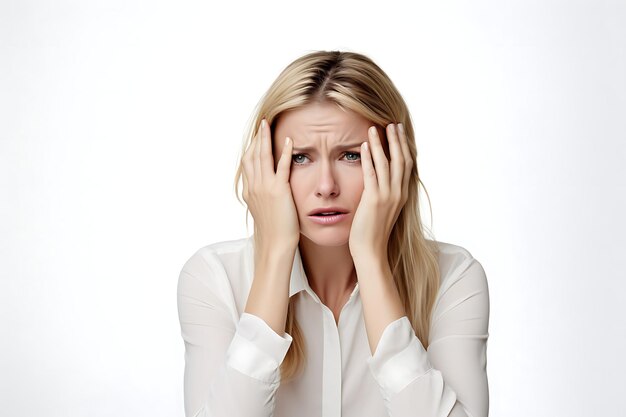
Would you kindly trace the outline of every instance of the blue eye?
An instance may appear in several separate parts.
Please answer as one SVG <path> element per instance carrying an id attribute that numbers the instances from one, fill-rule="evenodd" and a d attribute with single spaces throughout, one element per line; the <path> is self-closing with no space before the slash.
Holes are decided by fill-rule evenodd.
<path id="1" fill-rule="evenodd" d="M 305 161 L 297 158 L 306 158 L 306 156 L 302 154 L 296 154 L 292 155 L 292 161 L 296 164 L 301 164 Z"/>
<path id="2" fill-rule="evenodd" d="M 360 153 L 356 152 L 346 152 L 345 155 L 348 161 L 353 161 L 355 162 L 360 160 Z M 354 158 L 354 159 L 352 158 L 353 156 Z"/>

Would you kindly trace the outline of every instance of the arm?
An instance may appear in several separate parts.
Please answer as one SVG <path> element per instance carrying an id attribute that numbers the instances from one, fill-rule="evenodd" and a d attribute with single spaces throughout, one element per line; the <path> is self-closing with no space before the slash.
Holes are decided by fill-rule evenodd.
<path id="1" fill-rule="evenodd" d="M 239 319 L 236 310 L 228 305 L 232 304 L 216 284 L 227 280 L 226 273 L 216 255 L 204 252 L 195 254 L 185 265 L 180 274 L 178 285 L 178 308 L 182 334 L 185 344 L 185 372 L 184 379 L 185 413 L 187 417 L 198 416 L 209 417 L 269 417 L 273 415 L 275 394 L 280 384 L 279 367 L 291 344 L 292 338 L 287 334 L 279 335 L 260 317 L 244 312 Z"/>
<path id="2" fill-rule="evenodd" d="M 291 271 L 296 250 L 296 246 L 284 246 L 283 250 L 279 245 L 271 245 L 271 250 L 260 248 L 255 253 L 255 274 L 244 312 L 260 317 L 278 334 L 284 334 L 289 301 L 289 290 Z"/>
<path id="3" fill-rule="evenodd" d="M 242 159 L 243 171 L 243 196 L 255 220 L 255 272 L 244 313 L 240 317 L 234 304 L 228 278 L 217 255 L 206 259 L 191 259 L 180 274 L 178 297 L 181 328 L 186 347 L 185 388 L 185 407 L 187 416 L 236 417 L 271 417 L 274 411 L 275 395 L 280 383 L 280 366 L 292 342 L 291 336 L 284 333 L 289 297 L 289 284 L 294 255 L 299 241 L 299 223 L 289 183 L 292 148 L 291 139 L 285 142 L 275 171 L 272 151 L 271 130 L 264 118 Z"/>
<path id="4" fill-rule="evenodd" d="M 468 254 L 450 276 L 433 312 L 429 339 L 429 353 L 425 350 L 410 325 L 394 283 L 387 257 L 389 237 L 403 206 L 408 202 L 410 180 L 414 162 L 403 125 L 390 123 L 386 129 L 390 159 L 385 155 L 377 128 L 373 125 L 369 130 L 369 141 L 362 144 L 361 150 L 364 190 L 351 227 L 349 243 L 359 281 L 366 330 L 373 357 L 368 358 L 369 368 L 380 387 L 389 416 L 397 417 L 422 416 L 486 416 L 488 409 L 488 391 L 486 373 L 486 348 L 489 307 L 487 283 L 482 266 Z"/>
<path id="5" fill-rule="evenodd" d="M 458 280 L 443 293 L 433 312 L 429 347 L 427 352 L 412 329 L 408 317 L 404 316 L 387 324 L 379 339 L 376 338 L 377 332 L 384 324 L 384 317 L 394 317 L 376 313 L 376 311 L 394 311 L 398 307 L 394 297 L 380 295 L 370 290 L 391 278 L 382 272 L 377 278 L 371 273 L 377 269 L 363 269 L 371 272 L 367 279 L 359 278 L 368 334 L 375 349 L 373 356 L 368 361 L 371 372 L 379 384 L 389 415 L 401 417 L 418 416 L 454 416 L 487 417 L 489 400 L 486 367 L 486 347 L 488 335 L 489 301 L 487 282 L 483 268 L 474 258 L 467 258 L 459 268 Z"/>

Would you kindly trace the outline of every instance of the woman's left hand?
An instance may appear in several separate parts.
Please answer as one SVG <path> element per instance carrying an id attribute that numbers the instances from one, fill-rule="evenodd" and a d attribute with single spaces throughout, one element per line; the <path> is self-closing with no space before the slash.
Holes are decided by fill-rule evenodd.
<path id="1" fill-rule="evenodd" d="M 400 213 L 408 198 L 408 186 L 413 164 L 403 126 L 398 123 L 398 128 L 393 124 L 389 124 L 386 129 L 391 161 L 387 161 L 378 132 L 373 125 L 368 131 L 369 143 L 365 142 L 361 145 L 361 161 L 364 179 L 364 188 L 359 205 L 354 215 L 349 238 L 349 246 L 351 254 L 354 258 L 378 257 L 382 260 L 387 261 L 387 247 L 389 238 L 394 225 Z"/>

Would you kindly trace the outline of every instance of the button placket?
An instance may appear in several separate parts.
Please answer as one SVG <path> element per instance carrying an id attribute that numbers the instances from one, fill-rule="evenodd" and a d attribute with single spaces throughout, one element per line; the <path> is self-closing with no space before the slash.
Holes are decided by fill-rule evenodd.
<path id="1" fill-rule="evenodd" d="M 341 382 L 342 376 L 341 371 L 342 367 L 341 360 L 341 349 L 339 337 L 338 327 L 335 323 L 334 317 L 332 312 L 325 304 L 320 303 L 323 311 L 324 343 L 323 366 L 322 376 L 323 380 L 322 407 L 322 415 L 332 417 L 341 417 Z"/>

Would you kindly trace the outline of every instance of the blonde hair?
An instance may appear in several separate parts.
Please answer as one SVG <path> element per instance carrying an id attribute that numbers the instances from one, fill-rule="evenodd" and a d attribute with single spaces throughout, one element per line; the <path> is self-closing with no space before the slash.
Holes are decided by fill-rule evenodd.
<path id="1" fill-rule="evenodd" d="M 353 111 L 369 120 L 384 131 L 389 123 L 403 123 L 414 163 L 409 183 L 409 196 L 390 235 L 387 254 L 395 282 L 409 320 L 417 336 L 425 348 L 428 347 L 431 313 L 438 289 L 440 279 L 437 258 L 437 246 L 434 240 L 426 240 L 419 210 L 419 186 L 423 187 L 428 198 L 428 194 L 419 177 L 416 160 L 417 154 L 413 129 L 408 109 L 402 97 L 387 75 L 369 57 L 353 52 L 327 51 L 316 51 L 300 57 L 287 66 L 273 83 L 260 101 L 245 135 L 241 155 L 245 153 L 263 117 L 269 123 L 273 135 L 278 117 L 284 112 L 305 106 L 310 103 L 324 101 L 334 103 L 343 109 Z M 303 368 L 306 356 L 304 341 L 295 316 L 295 297 L 290 297 L 285 330 L 294 339 L 280 368 L 282 384 L 297 376 Z M 239 187 L 244 166 L 240 160 L 235 179 L 235 192 L 239 201 L 245 205 L 240 198 Z"/>

